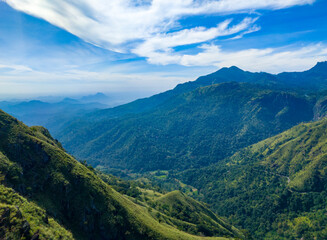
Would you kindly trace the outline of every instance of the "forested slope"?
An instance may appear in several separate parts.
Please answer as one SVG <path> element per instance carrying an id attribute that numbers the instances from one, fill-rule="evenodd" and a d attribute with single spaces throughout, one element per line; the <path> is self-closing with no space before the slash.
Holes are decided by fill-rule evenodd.
<path id="1" fill-rule="evenodd" d="M 223 83 L 200 88 L 173 98 L 158 107 L 152 111 L 145 113 L 104 120 L 89 124 L 77 122 L 65 129 L 61 138 L 66 149 L 80 159 L 84 159 L 94 166 L 102 165 L 103 166 L 137 171 L 184 169 L 203 166 L 223 159 L 240 149 L 281 132 L 301 122 L 310 121 L 314 116 L 313 109 L 316 101 L 314 97 L 306 96 L 292 92 L 280 91 L 257 85 L 245 83 Z"/>
<path id="2" fill-rule="evenodd" d="M 233 224 L 251 231 L 255 239 L 327 239 L 327 120 L 325 119 L 317 122 L 302 124 L 278 135 L 246 148 L 220 163 L 200 170 L 190 170 L 179 174 L 178 178 L 184 182 L 193 186 L 199 190 L 200 198 L 210 204 L 212 208 L 230 219 Z"/>

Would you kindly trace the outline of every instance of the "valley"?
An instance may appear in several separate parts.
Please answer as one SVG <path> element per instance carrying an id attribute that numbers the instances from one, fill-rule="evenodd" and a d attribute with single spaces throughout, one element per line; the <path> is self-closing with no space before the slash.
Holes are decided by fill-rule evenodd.
<path id="1" fill-rule="evenodd" d="M 79 112 L 54 127 L 48 123 L 50 132 L 42 127 L 29 127 L 1 111 L 0 147 L 1 153 L 1 192 L 7 196 L 1 199 L 1 221 L 6 224 L 0 231 L 7 232 L 6 228 L 15 229 L 12 233 L 22 237 L 38 235 L 42 238 L 55 238 L 59 227 L 63 239 L 154 239 L 190 239 L 224 237 L 238 239 L 323 239 L 327 237 L 326 198 L 326 136 L 327 124 L 325 118 L 327 93 L 325 87 L 327 63 L 318 63 L 313 69 L 300 73 L 286 73 L 274 75 L 247 72 L 235 67 L 221 69 L 215 73 L 181 85 L 167 92 L 112 108 Z M 21 115 L 21 120 L 42 125 L 43 120 L 35 114 Z M 14 222 L 6 217 L 9 213 L 22 216 L 20 220 Z M 295 84 L 286 85 L 286 78 L 301 79 Z M 315 85 L 304 87 L 313 78 L 320 87 L 319 92 Z M 41 213 L 41 219 L 29 212 L 32 207 Z M 22 199 L 19 208 L 15 208 L 17 199 Z M 43 228 L 36 227 L 35 221 L 42 223 Z M 52 116 L 57 121 L 56 114 L 62 110 L 55 108 L 57 113 Z M 58 140 L 52 138 L 50 131 Z"/>

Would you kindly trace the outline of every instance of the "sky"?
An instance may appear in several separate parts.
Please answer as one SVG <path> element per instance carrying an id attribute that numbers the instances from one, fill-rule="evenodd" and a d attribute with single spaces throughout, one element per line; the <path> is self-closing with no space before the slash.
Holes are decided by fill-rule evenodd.
<path id="1" fill-rule="evenodd" d="M 147 96 L 170 89 L 179 83 L 194 80 L 199 76 L 209 74 L 223 67 L 236 66 L 248 71 L 276 73 L 287 71 L 301 71 L 311 68 L 316 62 L 327 60 L 327 0 L 137 0 L 0 0 L 0 98 L 17 97 L 88 94 L 97 92 L 134 94 L 138 96 Z"/>

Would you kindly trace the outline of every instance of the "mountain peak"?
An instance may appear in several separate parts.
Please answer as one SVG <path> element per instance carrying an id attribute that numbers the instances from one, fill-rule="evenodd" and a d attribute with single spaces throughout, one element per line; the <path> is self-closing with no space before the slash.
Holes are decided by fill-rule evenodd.
<path id="1" fill-rule="evenodd" d="M 99 92 L 94 95 L 95 96 L 106 96 L 104 93 L 100 92 Z"/>
<path id="2" fill-rule="evenodd" d="M 65 103 L 78 103 L 78 101 L 77 100 L 72 98 L 67 97 L 65 98 L 60 102 Z"/>
<path id="3" fill-rule="evenodd" d="M 106 104 L 107 103 L 111 100 L 110 99 L 108 96 L 101 92 L 98 92 L 98 93 L 91 95 L 84 96 L 78 100 L 81 100 L 83 102 L 97 102 Z"/>
<path id="4" fill-rule="evenodd" d="M 318 72 L 323 73 L 327 73 L 327 61 L 321 61 L 323 62 L 318 62 L 314 67 L 309 70 L 310 71 Z"/>
<path id="5" fill-rule="evenodd" d="M 226 71 L 231 72 L 244 72 L 244 71 L 236 66 L 233 66 L 229 67 L 224 67 L 217 71 L 220 72 L 228 72 Z"/>

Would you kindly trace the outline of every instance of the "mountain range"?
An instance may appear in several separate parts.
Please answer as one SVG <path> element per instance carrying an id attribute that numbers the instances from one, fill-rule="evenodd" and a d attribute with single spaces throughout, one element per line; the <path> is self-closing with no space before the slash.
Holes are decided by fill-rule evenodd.
<path id="1" fill-rule="evenodd" d="M 47 102 L 38 100 L 22 101 L 4 101 L 0 102 L 0 109 L 1 109 L 18 118 L 26 124 L 30 126 L 38 125 L 46 127 L 52 129 L 52 131 L 56 131 L 58 129 L 65 123 L 71 121 L 75 118 L 81 115 L 100 109 L 108 108 L 110 106 L 102 103 L 108 98 L 105 94 L 97 93 L 99 94 L 86 96 L 79 99 L 65 98 L 58 102 Z"/>
<path id="2" fill-rule="evenodd" d="M 199 78 L 195 81 L 179 85 L 174 89 L 152 97 L 109 109 L 100 110 L 80 117 L 64 125 L 60 130 L 52 132 L 64 145 L 67 150 L 79 159 L 84 159 L 94 166 L 121 169 L 127 169 L 134 172 L 158 170 L 180 170 L 208 165 L 228 157 L 240 149 L 282 132 L 302 122 L 310 121 L 325 116 L 326 97 L 323 82 L 326 82 L 327 63 L 318 63 L 314 68 L 301 73 L 284 73 L 276 75 L 246 72 L 235 67 L 225 68 L 207 76 Z M 321 84 L 319 92 L 308 86 Z M 296 84 L 291 81 L 287 84 L 289 79 L 300 79 Z"/>
<path id="3" fill-rule="evenodd" d="M 82 110 L 63 122 L 57 112 L 53 115 L 55 124 L 48 124 L 49 131 L 42 127 L 28 127 L 16 119 L 0 111 L 0 187 L 2 195 L 0 199 L 0 234 L 17 239 L 50 238 L 77 239 L 200 239 L 204 237 L 215 239 L 233 238 L 250 239 L 327 239 L 327 157 L 326 139 L 327 125 L 327 62 L 323 62 L 304 72 L 272 74 L 247 72 L 236 67 L 224 68 L 214 73 L 180 85 L 169 91 L 113 108 Z M 37 125 L 42 125 L 41 119 L 30 110 L 31 122 Z M 23 106 L 15 112 L 28 112 L 28 108 Z M 65 99 L 70 104 L 77 104 L 71 99 Z M 123 176 L 122 179 L 107 173 Z M 18 118 L 25 121 L 26 115 Z M 44 103 L 32 102 L 36 106 Z"/>

